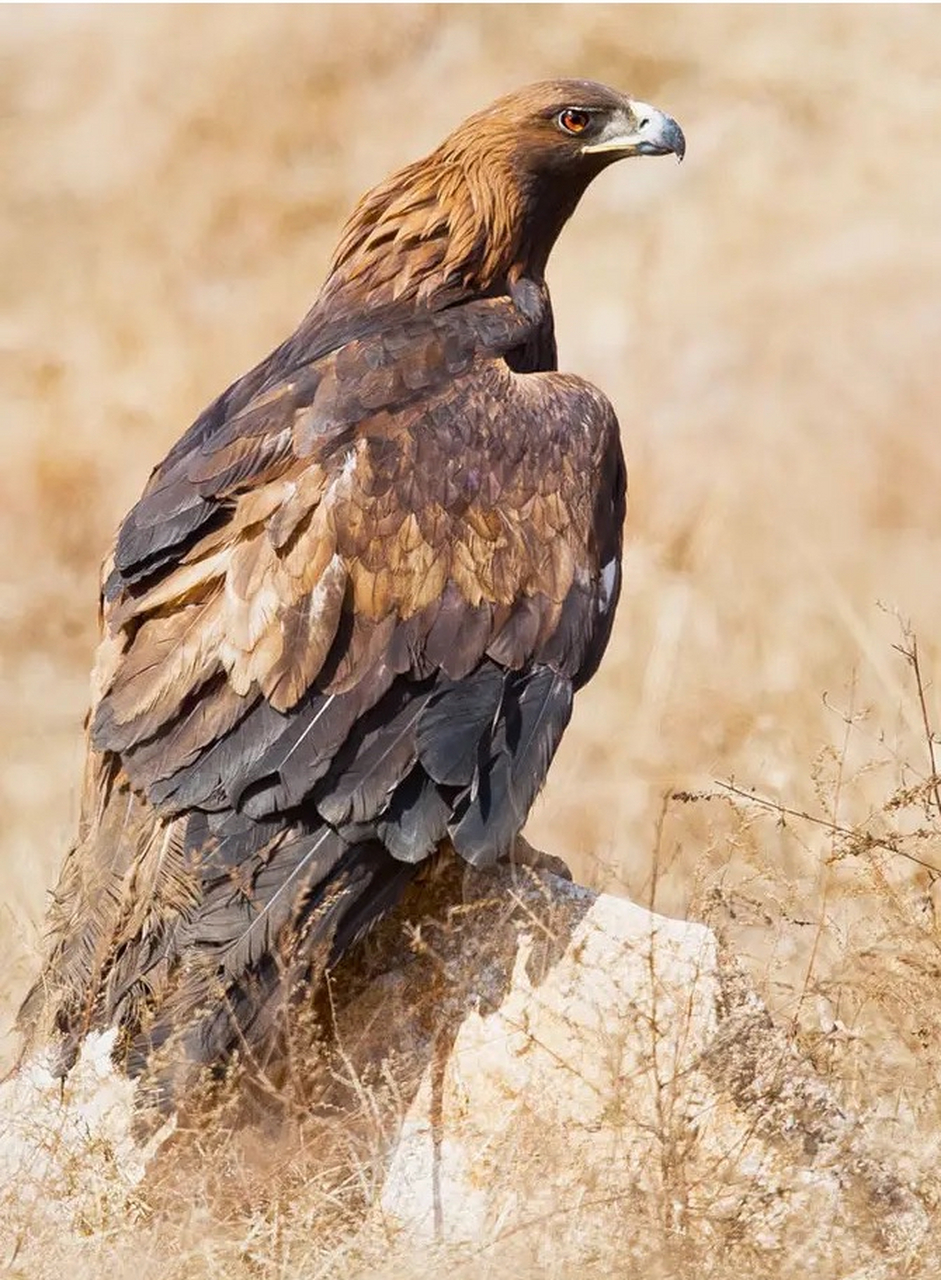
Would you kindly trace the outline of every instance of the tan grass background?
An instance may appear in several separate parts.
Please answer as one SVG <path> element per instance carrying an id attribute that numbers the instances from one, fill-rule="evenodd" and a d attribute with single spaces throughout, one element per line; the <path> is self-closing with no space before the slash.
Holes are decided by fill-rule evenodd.
<path id="1" fill-rule="evenodd" d="M 467 113 L 516 84 L 554 74 L 603 78 L 672 112 L 688 133 L 687 162 L 635 161 L 613 168 L 592 187 L 550 264 L 563 366 L 594 379 L 612 398 L 622 423 L 632 482 L 625 591 L 607 663 L 581 701 L 527 832 L 591 883 L 655 902 L 662 911 L 708 916 L 743 954 L 774 1008 L 923 1180 L 936 1157 L 941 1009 L 934 873 L 887 849 L 834 839 L 824 827 L 723 804 L 665 801 L 674 790 L 704 790 L 729 777 L 778 803 L 871 833 L 926 828 L 905 850 L 941 867 L 941 850 L 921 801 L 884 810 L 897 788 L 926 778 L 929 751 L 911 669 L 898 651 L 900 614 L 917 632 L 929 719 L 941 723 L 937 691 L 941 603 L 934 573 L 941 539 L 941 391 L 941 11 L 933 7 L 562 6 L 0 8 L 0 389 L 3 411 L 0 522 L 0 781 L 4 1029 L 35 965 L 44 903 L 75 818 L 87 678 L 95 637 L 96 573 L 111 534 L 156 461 L 212 396 L 289 332 L 316 292 L 339 225 L 359 193 L 396 166 L 428 150 Z"/>

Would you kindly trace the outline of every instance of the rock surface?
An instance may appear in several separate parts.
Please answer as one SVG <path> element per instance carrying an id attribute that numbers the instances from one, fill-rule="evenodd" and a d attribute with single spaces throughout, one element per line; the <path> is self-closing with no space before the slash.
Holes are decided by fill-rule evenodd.
<path id="1" fill-rule="evenodd" d="M 134 1130 L 134 1083 L 114 1070 L 110 1058 L 114 1032 L 92 1033 L 84 1043 L 78 1060 L 66 1081 L 57 1080 L 41 1058 L 28 1063 L 0 1084 L 0 1196 L 14 1189 L 18 1214 L 4 1216 L 0 1239 L 10 1253 L 16 1250 L 17 1236 L 48 1223 L 88 1235 L 124 1215 L 157 1149 L 174 1129 L 170 1120 L 142 1143 Z"/>
<path id="2" fill-rule="evenodd" d="M 775 1026 L 738 965 L 705 926 L 659 917 L 628 901 L 590 893 L 552 875 L 506 868 L 486 877 L 464 875 L 464 906 L 422 926 L 413 946 L 439 974 L 433 1013 L 412 984 L 408 958 L 383 954 L 384 974 L 344 1009 L 338 1025 L 355 1044 L 355 1027 L 396 1028 L 399 1040 L 424 1045 L 427 1060 L 402 1115 L 372 1224 L 389 1233 L 498 1252 L 517 1239 L 531 1263 L 548 1267 L 563 1238 L 567 1266 L 588 1264 L 625 1231 L 625 1253 L 656 1254 L 656 1240 L 682 1240 L 692 1262 L 703 1247 L 725 1241 L 766 1264 L 780 1258 L 782 1275 L 805 1271 L 873 1279 L 898 1275 L 897 1266 L 924 1247 L 928 1214 L 882 1153 L 870 1150 L 864 1125 L 842 1110 L 839 1099 L 799 1056 L 785 1032 Z M 459 871 L 445 870 L 452 894 Z M 645 1223 L 649 1249 L 635 1238 Z"/>
<path id="3" fill-rule="evenodd" d="M 590 893 L 546 871 L 510 866 L 482 875 L 446 860 L 416 885 L 405 905 L 331 980 L 326 1009 L 333 1024 L 314 1104 L 370 1173 L 362 1195 L 362 1248 L 406 1238 L 410 1248 L 483 1254 L 503 1268 L 524 1265 L 552 1275 L 555 1252 L 564 1250 L 565 1274 L 588 1274 L 600 1258 L 654 1258 L 667 1244 L 692 1266 L 701 1249 L 727 1248 L 782 1277 L 805 1271 L 870 1280 L 887 1280 L 928 1247 L 926 1210 L 867 1135 L 769 1017 L 737 965 L 705 926 L 659 917 L 627 901 Z M 131 1206 L 148 1161 L 168 1130 L 141 1147 L 132 1134 L 131 1085 L 110 1070 L 106 1037 L 90 1041 L 64 1091 L 35 1063 L 1 1086 L 0 1177 L 21 1189 L 24 1208 L 86 1234 Z"/>

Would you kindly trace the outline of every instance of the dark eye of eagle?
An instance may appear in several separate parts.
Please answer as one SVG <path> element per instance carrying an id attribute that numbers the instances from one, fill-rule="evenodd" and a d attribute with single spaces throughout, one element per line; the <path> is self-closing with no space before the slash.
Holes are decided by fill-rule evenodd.
<path id="1" fill-rule="evenodd" d="M 557 123 L 562 130 L 570 134 L 580 134 L 587 130 L 591 122 L 591 114 L 583 109 L 573 108 L 567 108 L 560 113 L 557 118 Z"/>

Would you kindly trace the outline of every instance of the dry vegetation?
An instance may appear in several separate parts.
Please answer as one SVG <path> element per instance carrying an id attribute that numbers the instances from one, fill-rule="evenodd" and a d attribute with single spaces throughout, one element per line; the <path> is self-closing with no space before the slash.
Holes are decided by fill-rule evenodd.
<path id="1" fill-rule="evenodd" d="M 95 635 L 95 576 L 110 534 L 156 460 L 211 396 L 285 335 L 315 292 L 340 221 L 364 187 L 430 147 L 463 115 L 505 88 L 549 74 L 590 75 L 630 89 L 675 113 L 689 137 L 687 163 L 628 163 L 602 177 L 563 237 L 551 270 L 563 362 L 606 388 L 622 420 L 633 488 L 625 593 L 608 662 L 581 702 L 528 832 L 590 883 L 711 921 L 745 961 L 773 1010 L 901 1164 L 941 1223 L 937 1168 L 941 1130 L 941 935 L 938 922 L 941 804 L 935 773 L 941 600 L 928 569 L 941 532 L 938 361 L 941 344 L 941 12 L 933 8 L 563 8 L 0 9 L 0 383 L 3 393 L 3 573 L 0 590 L 3 1015 L 6 1026 L 35 964 L 44 901 L 74 820 L 86 681 Z M 338 1211 L 303 1131 L 293 1147 L 268 1163 L 239 1146 L 175 1169 L 141 1210 L 83 1238 L 51 1238 L 20 1274 L 189 1277 L 412 1276 L 432 1265 L 401 1242 L 367 1258 L 325 1235 L 323 1222 Z M 649 1231 L 637 1252 L 622 1240 L 582 1274 L 605 1275 L 631 1255 L 656 1277 Z M 454 1276 L 502 1275 L 519 1254 L 450 1260 Z M 727 1275 L 724 1248 L 696 1262 L 702 1275 Z M 750 1274 L 789 1275 L 786 1263 L 751 1261 Z M 566 1275 L 567 1225 L 557 1232 L 558 1275 Z M 930 1259 L 906 1274 L 937 1275 Z"/>

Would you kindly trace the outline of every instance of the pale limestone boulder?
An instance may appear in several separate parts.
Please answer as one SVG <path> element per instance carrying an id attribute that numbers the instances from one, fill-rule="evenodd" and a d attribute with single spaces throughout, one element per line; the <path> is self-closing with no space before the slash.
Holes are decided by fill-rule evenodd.
<path id="1" fill-rule="evenodd" d="M 655 916 L 629 902 L 604 895 L 588 900 L 584 892 L 560 880 L 553 888 L 562 903 L 569 898 L 580 916 L 562 956 L 538 983 L 529 974 L 538 920 L 519 936 L 508 992 L 497 1010 L 468 1012 L 453 1044 L 441 1082 L 429 1068 L 406 1117 L 381 1198 L 383 1211 L 419 1234 L 478 1242 L 513 1225 L 589 1196 L 606 1195 L 644 1179 L 646 1164 L 655 1159 L 658 1128 L 695 1125 L 711 1101 L 706 1091 L 676 1085 L 716 1037 L 718 989 L 716 941 L 707 928 Z"/>
<path id="2" fill-rule="evenodd" d="M 155 1128 L 145 1139 L 135 1130 L 135 1083 L 114 1069 L 111 1060 L 115 1032 L 89 1034 L 72 1071 L 64 1081 L 55 1076 L 41 1054 L 0 1083 L 0 1202 L 7 1207 L 0 1222 L 0 1245 L 9 1257 L 18 1234 L 48 1226 L 85 1233 L 111 1228 L 115 1221 L 123 1220 L 154 1155 L 175 1128 L 172 1118 Z"/>
<path id="3" fill-rule="evenodd" d="M 698 1255 L 740 1257 L 782 1276 L 807 1274 L 886 1280 L 928 1247 L 926 1210 L 893 1169 L 893 1153 L 871 1151 L 866 1131 L 799 1056 L 708 927 L 658 916 L 626 900 L 590 893 L 552 875 L 506 868 L 486 876 L 464 875 L 464 907 L 418 929 L 412 947 L 438 975 L 433 1015 L 408 975 L 414 965 L 401 955 L 340 1013 L 339 1032 L 357 1045 L 355 1027 L 396 1028 L 415 1072 L 421 1066 L 414 1046 L 424 1043 L 427 1061 L 412 1082 L 369 1228 L 387 1237 L 491 1259 L 499 1267 L 536 1266 L 545 1274 L 585 1275 L 605 1258 L 646 1261 L 677 1250 L 690 1265 Z M 454 868 L 444 874 L 454 893 Z"/>

